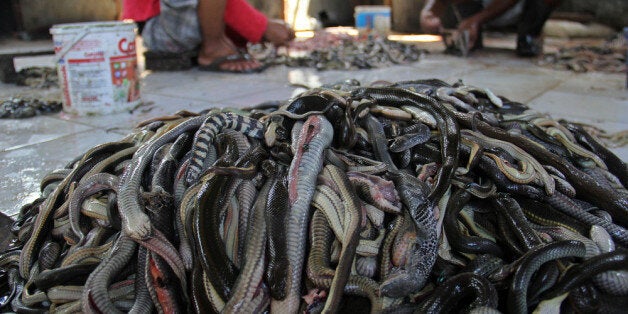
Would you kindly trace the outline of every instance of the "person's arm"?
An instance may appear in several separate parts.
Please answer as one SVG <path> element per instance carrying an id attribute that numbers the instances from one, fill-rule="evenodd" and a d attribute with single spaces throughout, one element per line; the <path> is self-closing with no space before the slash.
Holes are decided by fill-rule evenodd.
<path id="1" fill-rule="evenodd" d="M 245 0 L 227 0 L 224 17 L 225 23 L 229 28 L 233 30 L 249 42 L 256 43 L 264 40 L 272 43 L 278 46 L 283 45 L 295 38 L 294 31 L 283 21 L 274 19 L 270 20 L 262 13 L 257 10 Z"/>
<path id="2" fill-rule="evenodd" d="M 137 22 L 144 22 L 160 13 L 160 5 L 159 0 L 123 0 L 122 5 L 121 19 L 131 19 Z"/>
<path id="3" fill-rule="evenodd" d="M 494 0 L 479 12 L 461 21 L 458 26 L 459 31 L 469 31 L 469 46 L 473 47 L 478 36 L 481 25 L 499 16 L 515 5 L 515 4 L 521 0 Z"/>
<path id="4" fill-rule="evenodd" d="M 256 43 L 262 40 L 268 24 L 268 20 L 266 16 L 257 10 L 245 0 L 227 0 L 224 16 L 225 24 L 235 31 L 240 35 L 250 42 Z"/>
<path id="5" fill-rule="evenodd" d="M 422 9 L 420 15 L 420 22 L 421 30 L 426 33 L 441 33 L 443 29 L 442 23 L 440 18 L 444 12 L 449 2 L 450 1 L 444 0 L 427 0 Z"/>

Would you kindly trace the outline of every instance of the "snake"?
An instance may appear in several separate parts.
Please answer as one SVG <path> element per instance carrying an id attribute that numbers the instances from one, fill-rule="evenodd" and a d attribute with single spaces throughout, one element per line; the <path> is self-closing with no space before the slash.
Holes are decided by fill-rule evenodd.
<path id="1" fill-rule="evenodd" d="M 279 313 L 296 312 L 299 306 L 301 274 L 304 258 L 306 234 L 304 226 L 308 225 L 309 205 L 314 192 L 316 177 L 322 168 L 322 162 L 323 150 L 329 146 L 333 137 L 333 127 L 324 117 L 317 115 L 311 115 L 305 122 L 301 128 L 296 145 L 296 152 L 288 172 L 290 211 L 288 215 L 287 246 L 288 270 L 287 294 L 285 300 L 271 300 L 271 311 Z"/>
<path id="2" fill-rule="evenodd" d="M 538 246 L 527 252 L 523 257 L 516 270 L 511 283 L 508 296 L 509 304 L 509 311 L 513 313 L 528 313 L 527 298 L 527 290 L 530 279 L 536 270 L 542 265 L 547 262 L 553 260 L 566 257 L 584 257 L 586 251 L 584 246 L 581 242 L 569 240 L 567 241 L 560 241 Z"/>
<path id="3" fill-rule="evenodd" d="M 298 94 L 291 99 L 240 109 L 216 109 L 151 118 L 118 141 L 97 145 L 45 176 L 40 185 L 41 196 L 19 209 L 5 252 L 0 252 L 0 304 L 1 310 L 67 312 L 250 312 L 345 311 L 366 312 L 465 311 L 474 313 L 527 312 L 533 309 L 601 311 L 623 308 L 621 296 L 628 290 L 625 261 L 627 193 L 622 181 L 622 167 L 590 137 L 580 132 L 581 126 L 530 111 L 525 105 L 458 82 L 452 85 L 436 80 L 420 80 L 396 83 L 380 82 L 364 88 L 355 80 L 330 84 Z M 474 109 L 468 113 L 436 98 L 439 89 Z"/>

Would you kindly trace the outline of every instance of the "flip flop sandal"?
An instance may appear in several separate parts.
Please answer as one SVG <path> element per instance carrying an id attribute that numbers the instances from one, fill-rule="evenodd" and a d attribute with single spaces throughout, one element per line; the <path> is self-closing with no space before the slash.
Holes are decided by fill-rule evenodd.
<path id="1" fill-rule="evenodd" d="M 262 65 L 256 68 L 249 69 L 245 70 L 231 70 L 222 68 L 222 65 L 227 62 L 248 61 L 253 60 L 250 54 L 246 53 L 237 53 L 217 58 L 208 65 L 199 65 L 198 68 L 201 71 L 208 71 L 228 73 L 260 73 L 268 67 L 266 65 Z"/>

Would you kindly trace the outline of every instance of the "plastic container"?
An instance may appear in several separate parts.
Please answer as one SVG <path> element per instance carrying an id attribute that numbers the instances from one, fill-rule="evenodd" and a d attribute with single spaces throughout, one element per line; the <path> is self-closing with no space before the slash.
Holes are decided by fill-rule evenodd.
<path id="1" fill-rule="evenodd" d="M 131 22 L 112 21 L 110 22 L 98 22 L 63 24 L 55 25 L 49 30 L 53 37 L 54 47 L 60 83 L 63 93 L 63 108 L 65 112 L 81 115 L 104 114 L 124 111 L 132 108 L 139 104 L 140 96 L 135 37 L 136 39 L 136 25 Z"/>
<path id="2" fill-rule="evenodd" d="M 387 34 L 390 32 L 391 24 L 391 8 L 388 6 L 379 6 L 375 5 L 371 6 L 368 5 L 364 6 L 355 6 L 355 24 L 359 32 L 366 32 L 375 31 L 381 34 Z"/>

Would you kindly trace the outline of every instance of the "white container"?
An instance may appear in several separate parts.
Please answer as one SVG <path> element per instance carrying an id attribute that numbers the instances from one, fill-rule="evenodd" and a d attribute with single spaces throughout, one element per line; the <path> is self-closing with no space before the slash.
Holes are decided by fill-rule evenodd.
<path id="1" fill-rule="evenodd" d="M 112 21 L 110 22 L 97 22 L 62 24 L 54 25 L 50 31 L 53 37 L 54 47 L 59 77 L 63 94 L 63 108 L 65 112 L 81 115 L 104 114 L 124 111 L 132 108 L 139 104 L 140 100 L 139 83 L 139 74 L 137 68 L 136 39 L 136 25 L 131 22 Z"/>
<path id="2" fill-rule="evenodd" d="M 391 26 L 391 10 L 390 6 L 373 5 L 355 6 L 355 17 L 356 27 L 359 32 L 368 32 L 374 30 L 381 34 L 385 34 L 389 33 Z"/>

